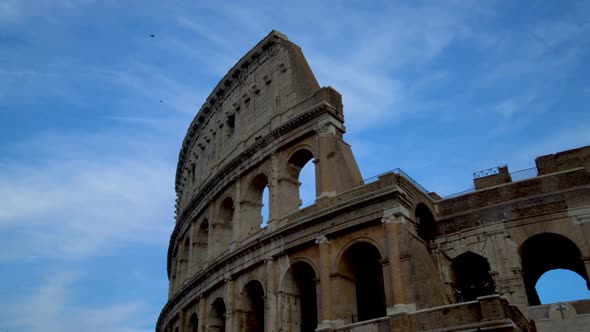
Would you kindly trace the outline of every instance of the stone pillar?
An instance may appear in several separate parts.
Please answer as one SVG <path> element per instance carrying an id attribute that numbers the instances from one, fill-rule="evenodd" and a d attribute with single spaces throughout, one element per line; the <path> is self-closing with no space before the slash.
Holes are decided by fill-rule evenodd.
<path id="1" fill-rule="evenodd" d="M 181 310 L 179 314 L 179 332 L 183 332 L 187 331 L 186 328 L 186 310 Z"/>
<path id="2" fill-rule="evenodd" d="M 387 291 L 390 295 L 386 298 L 387 304 L 387 315 L 393 315 L 413 311 L 416 305 L 406 303 L 406 296 L 402 276 L 400 252 L 400 245 L 402 241 L 402 232 L 404 232 L 403 225 L 407 224 L 407 221 L 411 215 L 407 209 L 398 204 L 398 205 L 389 209 L 385 210 L 382 220 L 385 230 L 385 241 L 387 246 L 387 250 L 389 266 L 389 285 L 385 287 Z"/>
<path id="3" fill-rule="evenodd" d="M 207 314 L 208 314 L 206 306 L 207 306 L 207 299 L 203 297 L 197 298 L 198 300 L 197 310 L 198 310 L 199 325 L 197 329 L 198 331 L 199 332 L 205 331 L 207 319 L 208 319 Z"/>
<path id="4" fill-rule="evenodd" d="M 235 189 L 233 202 L 234 204 L 233 210 L 233 214 L 231 218 L 232 238 L 230 242 L 230 251 L 233 251 L 238 246 L 241 239 L 240 234 L 242 234 L 241 211 L 241 199 L 242 201 L 241 192 L 241 180 L 238 176 L 235 180 Z"/>
<path id="5" fill-rule="evenodd" d="M 239 331 L 239 321 L 238 316 L 236 310 L 236 306 L 235 281 L 229 277 L 226 277 L 225 281 L 226 305 L 226 314 L 225 327 L 226 331 Z"/>
<path id="6" fill-rule="evenodd" d="M 328 330 L 334 327 L 342 324 L 342 322 L 338 322 L 334 320 L 332 309 L 332 296 L 331 273 L 330 269 L 331 263 L 331 259 L 332 241 L 325 236 L 321 236 L 316 239 L 316 244 L 318 244 L 319 250 L 319 272 L 320 286 L 318 312 L 319 319 L 318 330 Z"/>
<path id="7" fill-rule="evenodd" d="M 270 203 L 269 212 L 267 226 L 269 230 L 273 230 L 276 228 L 279 216 L 280 210 L 280 195 L 278 181 L 279 183 L 280 171 L 280 158 L 278 152 L 273 152 L 271 155 L 271 173 L 268 186 L 269 188 L 269 205 Z"/>
<path id="8" fill-rule="evenodd" d="M 265 312 L 264 316 L 265 320 L 264 324 L 266 331 L 272 331 L 279 330 L 276 320 L 278 316 L 277 307 L 277 286 L 279 278 L 277 276 L 276 269 L 276 265 L 272 257 L 265 258 L 266 272 L 266 281 L 265 308 Z"/>
<path id="9" fill-rule="evenodd" d="M 333 171 L 329 167 L 329 163 L 328 158 L 333 157 L 334 153 L 334 142 L 336 129 L 332 123 L 327 122 L 319 125 L 315 128 L 319 149 L 317 160 L 314 160 L 315 165 L 316 183 L 316 193 L 317 199 L 328 196 L 328 197 L 336 195 L 336 190 L 332 182 L 333 181 L 332 176 Z"/>

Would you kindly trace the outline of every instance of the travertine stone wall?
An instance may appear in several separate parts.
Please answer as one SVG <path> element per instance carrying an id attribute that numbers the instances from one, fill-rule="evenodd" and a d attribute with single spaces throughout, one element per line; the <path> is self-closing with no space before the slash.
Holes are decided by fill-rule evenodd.
<path id="1" fill-rule="evenodd" d="M 537 299 L 531 284 L 545 268 L 571 268 L 587 280 L 590 267 L 590 176 L 587 164 L 590 146 L 537 159 L 540 176 L 522 181 L 500 183 L 448 200 L 425 190 L 402 172 L 382 174 L 376 181 L 364 183 L 350 147 L 344 140 L 345 128 L 341 95 L 331 87 L 320 88 L 300 49 L 280 33 L 273 31 L 245 55 L 217 85 L 191 124 L 181 148 L 176 179 L 177 202 L 176 221 L 168 249 L 169 299 L 158 320 L 156 331 L 415 331 L 445 329 L 451 330 L 534 331 L 534 327 L 522 313 Z M 299 172 L 309 162 L 315 169 L 316 203 L 301 209 Z M 538 246 L 547 239 L 555 242 L 555 254 Z M 262 204 L 269 204 L 269 216 L 266 226 L 262 226 Z M 262 191 L 269 189 L 269 202 L 262 202 Z M 475 267 L 465 271 L 463 264 Z M 542 251 L 544 258 L 533 253 Z"/>

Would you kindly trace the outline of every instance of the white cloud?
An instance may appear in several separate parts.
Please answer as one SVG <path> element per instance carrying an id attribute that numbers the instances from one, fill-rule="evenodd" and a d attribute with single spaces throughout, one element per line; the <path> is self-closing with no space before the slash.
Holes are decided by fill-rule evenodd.
<path id="1" fill-rule="evenodd" d="M 0 299 L 0 306 L 1 310 L 0 317 L 3 321 L 0 328 L 10 330 L 23 330 L 35 332 L 103 331 L 116 332 L 142 332 L 153 331 L 153 328 L 144 328 L 153 324 L 153 314 L 142 302 L 134 300 L 116 302 L 101 306 L 97 305 L 92 305 L 86 302 L 78 303 L 75 298 L 77 297 L 74 287 L 85 275 L 77 271 L 59 271 L 52 273 L 48 273 L 42 284 L 32 292 L 14 302 Z"/>
<path id="2" fill-rule="evenodd" d="M 24 248 L 6 248 L 0 256 L 0 260 L 15 259 L 31 256 L 47 256 L 74 259 L 96 255 L 125 243 L 145 243 L 165 246 L 167 236 L 174 225 L 173 212 L 174 194 L 173 190 L 174 164 L 167 162 L 156 156 L 150 156 L 149 148 L 158 148 L 146 142 L 145 146 L 131 142 L 130 137 L 114 137 L 102 142 L 98 138 L 78 137 L 68 137 L 53 140 L 49 139 L 39 144 L 49 150 L 36 153 L 43 158 L 28 165 L 20 163 L 5 163 L 0 174 L 0 201 L 5 202 L 0 207 L 0 229 L 7 233 L 11 231 L 26 234 L 28 245 Z M 119 152 L 109 154 L 108 150 L 119 148 Z M 89 150 L 80 152 L 78 144 Z M 49 158 L 44 154 L 55 154 Z M 61 140 L 64 144 L 59 146 Z"/>

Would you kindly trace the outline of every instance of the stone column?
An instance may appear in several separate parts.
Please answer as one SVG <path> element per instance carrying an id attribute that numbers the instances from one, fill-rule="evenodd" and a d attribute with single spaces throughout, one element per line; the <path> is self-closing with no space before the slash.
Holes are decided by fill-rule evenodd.
<path id="1" fill-rule="evenodd" d="M 389 289 L 389 293 L 392 293 L 389 298 L 390 303 L 387 303 L 387 314 L 392 315 L 409 312 L 413 310 L 415 305 L 406 304 L 406 295 L 402 277 L 400 253 L 400 246 L 402 238 L 403 227 L 407 222 L 411 215 L 407 209 L 398 204 L 398 205 L 384 211 L 384 215 L 382 219 L 385 229 L 385 238 L 389 259 L 390 286 L 385 289 Z"/>
<path id="2" fill-rule="evenodd" d="M 185 332 L 186 330 L 186 310 L 181 310 L 179 314 L 179 332 Z"/>
<path id="3" fill-rule="evenodd" d="M 333 182 L 333 170 L 331 170 L 328 159 L 334 155 L 334 144 L 336 129 L 335 125 L 331 122 L 327 121 L 320 124 L 315 128 L 319 148 L 318 151 L 318 155 L 316 160 L 314 160 L 315 165 L 316 183 L 316 193 L 317 199 L 328 196 L 328 197 L 336 195 L 336 187 Z"/>
<path id="4" fill-rule="evenodd" d="M 238 331 L 239 326 L 239 320 L 237 316 L 236 307 L 235 281 L 230 278 L 231 277 L 226 277 L 225 281 L 226 293 L 226 314 L 225 327 L 226 331 Z"/>
<path id="5" fill-rule="evenodd" d="M 233 210 L 233 214 L 231 218 L 231 223 L 230 227 L 232 227 L 232 238 L 230 242 L 230 251 L 233 251 L 239 244 L 240 238 L 240 234 L 242 234 L 241 215 L 241 199 L 242 201 L 241 192 L 241 180 L 238 176 L 235 180 L 235 189 L 233 203 L 234 205 Z"/>
<path id="6" fill-rule="evenodd" d="M 318 328 L 317 330 L 328 330 L 340 324 L 334 320 L 332 309 L 332 296 L 331 273 L 330 269 L 331 263 L 331 259 L 332 241 L 325 236 L 321 236 L 316 239 L 316 244 L 318 244 L 319 250 L 319 269 L 320 289 L 319 296 L 320 302 L 318 306 L 319 319 Z"/>
<path id="7" fill-rule="evenodd" d="M 205 331 L 207 320 L 207 312 L 206 308 L 207 304 L 207 299 L 204 297 L 199 297 L 197 298 L 198 302 L 197 309 L 198 311 L 199 325 L 197 329 L 198 331 L 199 332 Z"/>
<path id="8" fill-rule="evenodd" d="M 273 152 L 271 155 L 271 173 L 268 186 L 269 188 L 269 202 L 270 206 L 267 226 L 269 230 L 273 230 L 276 228 L 279 216 L 280 201 L 279 194 L 280 196 L 278 183 L 280 175 L 280 158 L 278 152 Z"/>
<path id="9" fill-rule="evenodd" d="M 278 315 L 277 310 L 277 296 L 276 298 L 278 278 L 276 276 L 276 269 L 274 260 L 272 257 L 268 257 L 263 261 L 265 261 L 266 271 L 266 286 L 265 303 L 264 326 L 267 331 L 273 331 L 278 330 L 277 324 L 276 320 Z"/>

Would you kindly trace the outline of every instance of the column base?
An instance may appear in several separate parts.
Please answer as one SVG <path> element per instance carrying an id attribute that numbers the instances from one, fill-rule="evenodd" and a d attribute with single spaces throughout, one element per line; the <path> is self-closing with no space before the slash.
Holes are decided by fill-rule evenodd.
<path id="1" fill-rule="evenodd" d="M 387 310 L 387 315 L 389 316 L 393 316 L 403 314 L 411 313 L 416 311 L 416 305 L 413 303 L 409 304 L 397 304 L 392 307 L 388 307 Z"/>
<path id="2" fill-rule="evenodd" d="M 344 321 L 342 320 L 325 320 L 320 323 L 318 323 L 318 325 L 315 331 L 318 332 L 325 332 L 334 330 L 336 328 L 344 325 Z"/>

